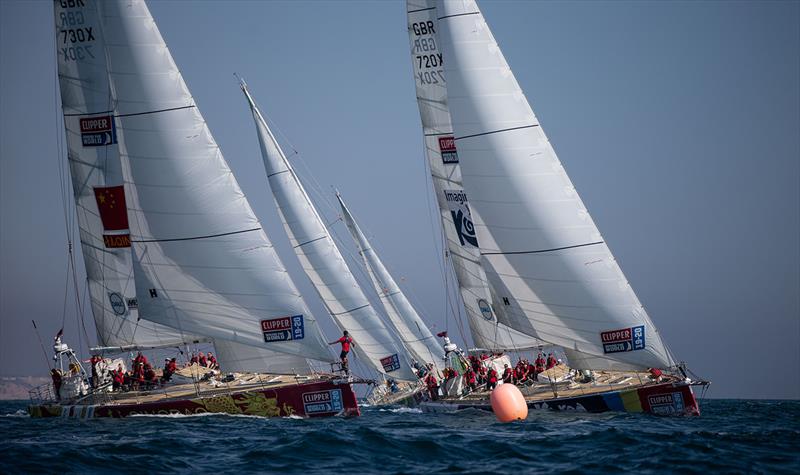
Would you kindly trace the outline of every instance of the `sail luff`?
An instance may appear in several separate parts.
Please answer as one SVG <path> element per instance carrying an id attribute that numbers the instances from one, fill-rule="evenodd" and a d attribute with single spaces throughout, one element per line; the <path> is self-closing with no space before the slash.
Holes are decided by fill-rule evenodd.
<path id="1" fill-rule="evenodd" d="M 631 367 L 670 367 L 671 360 L 658 332 L 627 281 L 557 157 L 476 4 L 473 0 L 437 2 L 439 32 L 447 81 L 448 102 L 466 190 L 469 195 L 484 268 L 497 296 L 507 302 L 504 322 L 523 332 L 530 332 L 549 343 Z"/>
<path id="2" fill-rule="evenodd" d="M 245 84 L 241 87 L 250 107 L 255 123 L 261 151 L 270 187 L 287 235 L 302 267 L 332 317 L 342 330 L 347 330 L 355 341 L 354 350 L 356 356 L 378 372 L 406 380 L 416 380 L 405 355 L 405 350 L 385 326 L 356 281 L 303 186 L 273 135 Z"/>
<path id="3" fill-rule="evenodd" d="M 471 209 L 461 181 L 461 172 L 447 101 L 446 79 L 438 34 L 438 22 L 435 0 L 407 0 L 407 17 L 412 67 L 424 137 L 426 158 L 440 214 L 441 228 L 445 238 L 448 260 L 455 274 L 460 297 L 466 312 L 468 325 L 476 347 L 495 350 L 521 350 L 535 347 L 541 344 L 533 332 L 524 334 L 505 325 L 497 318 L 505 310 L 495 302 L 482 265 L 477 240 L 472 222 Z"/>
<path id="4" fill-rule="evenodd" d="M 336 194 L 339 202 L 344 220 L 357 246 L 365 266 L 390 320 L 405 346 L 418 362 L 432 363 L 439 368 L 443 369 L 443 349 L 395 281 L 360 228 L 338 192 Z"/>

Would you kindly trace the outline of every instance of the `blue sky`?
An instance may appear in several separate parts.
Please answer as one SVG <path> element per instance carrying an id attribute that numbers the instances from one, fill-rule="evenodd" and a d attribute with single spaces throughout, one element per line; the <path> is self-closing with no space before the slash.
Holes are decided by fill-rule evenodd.
<path id="1" fill-rule="evenodd" d="M 635 290 L 674 353 L 700 375 L 713 380 L 712 397 L 800 397 L 800 95 L 800 2 L 523 2 L 495 1 L 481 3 L 485 16 L 556 151 Z M 329 200 L 337 186 L 395 277 L 437 329 L 455 326 L 444 314 L 445 301 L 409 57 L 403 2 L 196 2 L 154 1 L 149 5 L 166 41 L 214 135 L 250 201 L 319 316 L 323 314 L 288 248 L 265 178 L 252 121 L 232 73 L 244 75 L 261 106 L 299 154 Z M 35 317 L 47 341 L 61 325 L 67 280 L 65 218 L 59 171 L 65 158 L 59 151 L 59 107 L 56 89 L 51 2 L 2 0 L 0 10 L 0 375 L 44 373 L 45 363 L 29 321 Z M 67 305 L 67 335 L 78 336 L 74 305 Z M 349 240 L 344 226 L 336 232 Z"/>

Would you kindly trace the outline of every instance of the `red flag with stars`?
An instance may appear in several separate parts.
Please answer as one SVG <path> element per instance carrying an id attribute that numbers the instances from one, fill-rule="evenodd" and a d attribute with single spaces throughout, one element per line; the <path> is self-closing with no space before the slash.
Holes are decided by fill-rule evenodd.
<path id="1" fill-rule="evenodd" d="M 95 187 L 94 190 L 100 216 L 103 224 L 104 230 L 109 231 L 117 231 L 126 230 L 129 228 L 126 204 L 125 199 L 124 187 L 123 185 L 108 187 Z"/>

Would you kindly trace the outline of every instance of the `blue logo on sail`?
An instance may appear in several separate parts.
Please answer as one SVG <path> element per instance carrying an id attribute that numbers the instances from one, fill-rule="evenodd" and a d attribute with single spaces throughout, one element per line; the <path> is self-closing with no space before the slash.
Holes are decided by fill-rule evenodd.
<path id="1" fill-rule="evenodd" d="M 304 324 L 302 315 L 296 315 L 298 316 L 274 318 L 276 319 L 261 320 L 261 329 L 263 333 L 264 341 L 268 343 L 272 342 L 304 339 Z"/>
<path id="2" fill-rule="evenodd" d="M 468 204 L 466 195 L 463 190 L 443 190 L 444 196 L 450 210 L 453 220 L 456 233 L 462 246 L 469 244 L 474 247 L 478 247 L 478 243 Z"/>
<path id="3" fill-rule="evenodd" d="M 645 349 L 645 328 L 643 325 L 634 327 L 616 330 L 601 332 L 601 339 L 603 346 L 604 354 L 623 352 Z"/>

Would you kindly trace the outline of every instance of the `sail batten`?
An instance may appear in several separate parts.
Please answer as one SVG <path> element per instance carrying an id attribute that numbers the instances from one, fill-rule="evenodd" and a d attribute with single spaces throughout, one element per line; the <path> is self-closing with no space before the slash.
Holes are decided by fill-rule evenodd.
<path id="1" fill-rule="evenodd" d="M 494 292 L 505 308 L 498 318 L 509 326 L 581 355 L 581 365 L 601 364 L 599 369 L 664 367 L 671 366 L 671 359 L 655 327 L 631 288 L 557 157 L 474 0 L 441 0 L 437 2 L 439 39 L 443 54 L 449 106 L 465 191 L 469 196 L 473 211 L 473 222 L 484 269 Z"/>

